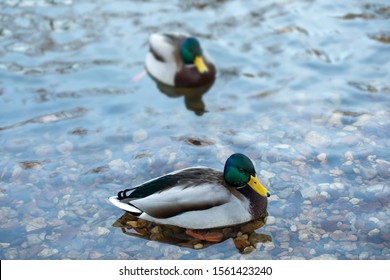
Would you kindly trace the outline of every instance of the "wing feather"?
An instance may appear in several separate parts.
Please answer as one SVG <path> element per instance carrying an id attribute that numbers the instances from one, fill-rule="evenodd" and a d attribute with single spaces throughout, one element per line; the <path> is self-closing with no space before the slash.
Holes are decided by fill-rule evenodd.
<path id="1" fill-rule="evenodd" d="M 178 57 L 178 50 L 183 39 L 185 35 L 173 34 L 161 34 L 155 33 L 150 36 L 149 41 L 150 50 L 154 57 L 159 61 L 166 63 L 174 63 L 178 65 L 180 60 Z"/>
<path id="2" fill-rule="evenodd" d="M 149 215 L 156 218 L 167 218 L 179 215 L 185 212 L 192 211 L 204 210 L 227 203 L 232 195 L 228 189 L 220 185 L 206 183 L 199 185 L 194 185 L 189 187 L 183 185 L 168 189 L 148 196 L 144 198 L 134 200 L 129 202 Z"/>

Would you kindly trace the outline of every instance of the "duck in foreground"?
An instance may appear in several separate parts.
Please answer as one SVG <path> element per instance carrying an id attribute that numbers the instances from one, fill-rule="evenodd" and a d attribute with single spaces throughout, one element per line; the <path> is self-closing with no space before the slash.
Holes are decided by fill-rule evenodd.
<path id="1" fill-rule="evenodd" d="M 267 199 L 270 195 L 269 191 L 259 182 L 252 161 L 243 154 L 237 153 L 232 155 L 227 159 L 223 172 L 205 167 L 195 167 L 179 170 L 151 180 L 133 188 L 120 191 L 117 196 L 108 198 L 114 205 L 140 218 L 156 223 L 176 226 L 188 229 L 187 234 L 200 239 L 204 238 L 190 230 L 203 229 L 210 229 L 240 224 L 257 219 L 263 215 L 267 207 Z M 212 234 L 208 237 L 210 241 L 218 241 L 218 237 L 213 237 Z"/>
<path id="2" fill-rule="evenodd" d="M 168 85 L 176 87 L 200 87 L 211 83 L 215 80 L 216 68 L 212 62 L 207 57 L 204 53 L 197 38 L 182 34 L 175 33 L 169 34 L 163 34 L 155 33 L 150 36 L 149 41 L 150 50 L 146 58 L 146 70 L 155 80 Z"/>

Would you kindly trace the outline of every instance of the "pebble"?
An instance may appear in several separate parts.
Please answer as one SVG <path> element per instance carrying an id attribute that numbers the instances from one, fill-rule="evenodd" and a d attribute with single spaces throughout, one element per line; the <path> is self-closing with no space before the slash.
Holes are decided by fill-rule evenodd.
<path id="1" fill-rule="evenodd" d="M 344 189 L 344 184 L 340 183 L 334 183 L 330 184 L 330 187 L 331 189 L 342 190 Z"/>
<path id="2" fill-rule="evenodd" d="M 133 133 L 132 138 L 133 142 L 138 143 L 145 140 L 148 136 L 148 135 L 147 131 L 143 129 L 138 129 L 140 130 L 137 130 Z"/>
<path id="3" fill-rule="evenodd" d="M 104 227 L 97 227 L 94 231 L 94 235 L 99 237 L 105 235 L 106 235 L 110 232 L 108 228 Z"/>
<path id="4" fill-rule="evenodd" d="M 277 144 L 279 145 L 275 145 L 274 147 L 280 149 L 289 149 L 290 147 L 290 145 L 286 144 Z"/>
<path id="5" fill-rule="evenodd" d="M 357 127 L 351 125 L 347 125 L 343 127 L 343 130 L 348 131 L 356 131 L 357 129 Z"/>
<path id="6" fill-rule="evenodd" d="M 93 251 L 91 252 L 90 252 L 89 256 L 90 258 L 95 260 L 100 258 L 104 256 L 104 254 L 94 251 Z"/>
<path id="7" fill-rule="evenodd" d="M 344 166 L 350 166 L 354 163 L 353 162 L 348 160 L 349 161 L 344 162 L 343 165 Z"/>
<path id="8" fill-rule="evenodd" d="M 361 200 L 357 198 L 354 198 L 350 199 L 351 204 L 355 205 L 359 203 L 360 201 Z"/>
<path id="9" fill-rule="evenodd" d="M 363 252 L 359 254 L 359 258 L 360 260 L 364 260 L 368 259 L 369 255 L 368 252 Z"/>
<path id="10" fill-rule="evenodd" d="M 313 196 L 310 198 L 312 203 L 315 205 L 317 205 L 325 202 L 327 198 L 326 196 L 320 195 L 317 195 Z"/>
<path id="11" fill-rule="evenodd" d="M 267 216 L 265 220 L 266 224 L 269 225 L 275 224 L 276 220 L 277 219 L 273 216 Z"/>
<path id="12" fill-rule="evenodd" d="M 115 259 L 120 260 L 127 260 L 129 259 L 129 255 L 126 253 L 122 251 L 118 250 L 116 250 L 115 253 Z"/>
<path id="13" fill-rule="evenodd" d="M 332 114 L 328 120 L 328 122 L 336 125 L 343 125 L 342 121 L 341 120 L 342 116 L 343 115 L 338 112 L 336 112 Z"/>
<path id="14" fill-rule="evenodd" d="M 242 254 L 249 254 L 255 250 L 255 247 L 251 245 L 249 246 L 244 248 L 242 252 Z"/>
<path id="15" fill-rule="evenodd" d="M 377 224 L 381 221 L 376 217 L 370 217 L 368 220 L 376 224 Z"/>
<path id="16" fill-rule="evenodd" d="M 383 241 L 386 242 L 390 242 L 390 233 L 389 232 L 381 234 L 381 236 L 380 236 Z"/>
<path id="17" fill-rule="evenodd" d="M 91 229 L 89 225 L 85 224 L 84 224 L 80 227 L 80 231 L 89 232 Z M 95 230 L 97 230 L 96 228 Z"/>
<path id="18" fill-rule="evenodd" d="M 345 216 L 347 220 L 351 223 L 355 223 L 356 222 L 356 218 L 357 218 L 356 214 L 352 212 L 348 212 Z"/>
<path id="19" fill-rule="evenodd" d="M 355 242 L 346 242 L 346 243 L 341 245 L 341 248 L 346 251 L 352 251 L 357 249 L 357 246 Z"/>
<path id="20" fill-rule="evenodd" d="M 326 160 L 327 158 L 327 154 L 325 153 L 321 153 L 317 155 L 317 159 L 322 162 Z"/>
<path id="21" fill-rule="evenodd" d="M 362 175 L 363 175 L 365 179 L 370 180 L 376 177 L 378 173 L 376 169 L 372 168 L 366 168 L 362 167 L 360 168 Z"/>
<path id="22" fill-rule="evenodd" d="M 377 228 L 373 229 L 372 230 L 368 232 L 368 236 L 372 237 L 377 236 L 380 232 L 381 231 Z"/>
<path id="23" fill-rule="evenodd" d="M 389 166 L 390 168 L 390 162 L 382 159 L 378 159 L 377 158 L 376 163 L 381 164 L 385 164 Z"/>
<path id="24" fill-rule="evenodd" d="M 10 260 L 17 259 L 18 257 L 18 251 L 14 248 L 10 248 L 6 250 L 4 254 L 6 259 Z"/>
<path id="25" fill-rule="evenodd" d="M 307 241 L 309 237 L 309 234 L 308 233 L 303 231 L 299 231 L 298 235 L 298 239 L 301 241 Z"/>
<path id="26" fill-rule="evenodd" d="M 280 244 L 280 248 L 287 249 L 289 248 L 289 243 L 287 242 L 281 242 Z"/>
<path id="27" fill-rule="evenodd" d="M 292 225 L 291 224 L 290 229 L 292 232 L 296 232 L 297 230 L 297 226 L 296 225 Z"/>
<path id="28" fill-rule="evenodd" d="M 1 249 L 5 249 L 9 247 L 10 245 L 10 243 L 0 243 L 0 247 Z"/>
<path id="29" fill-rule="evenodd" d="M 384 185 L 380 184 L 375 184 L 377 185 L 374 185 L 367 187 L 367 191 L 370 192 L 377 192 L 375 193 L 381 192 L 383 191 Z"/>
<path id="30" fill-rule="evenodd" d="M 382 177 L 386 179 L 389 179 L 390 177 L 390 163 L 384 161 L 380 162 L 381 161 L 377 160 L 378 164 L 377 168 L 378 174 Z"/>
<path id="31" fill-rule="evenodd" d="M 343 231 L 339 230 L 335 230 L 330 236 L 330 238 L 334 240 L 335 241 L 343 239 L 343 238 L 345 235 Z"/>
<path id="32" fill-rule="evenodd" d="M 29 44 L 21 43 L 15 43 L 13 44 L 8 47 L 11 51 L 24 53 L 31 49 L 31 46 L 27 45 Z"/>
<path id="33" fill-rule="evenodd" d="M 330 176 L 339 176 L 343 174 L 344 172 L 342 170 L 338 169 L 333 169 L 328 172 L 332 175 Z"/>
<path id="34" fill-rule="evenodd" d="M 344 153 L 344 158 L 348 161 L 353 161 L 354 159 L 353 155 L 351 151 L 348 151 Z"/>
<path id="35" fill-rule="evenodd" d="M 313 260 L 336 260 L 338 259 L 337 256 L 330 254 L 323 254 L 317 257 L 314 257 Z"/>
<path id="36" fill-rule="evenodd" d="M 357 236 L 353 234 L 349 234 L 346 239 L 346 240 L 355 242 L 356 240 L 357 242 L 358 238 Z"/>
<path id="37" fill-rule="evenodd" d="M 179 248 L 178 248 L 174 246 L 166 246 L 161 249 L 163 250 L 161 250 L 164 256 L 165 257 L 171 259 L 175 259 L 173 260 L 180 259 L 183 255 L 187 254 L 187 251 L 184 251 Z"/>
<path id="38" fill-rule="evenodd" d="M 290 198 L 291 195 L 293 191 L 292 188 L 286 188 L 282 190 L 283 191 L 278 192 L 278 196 L 281 198 L 286 199 Z"/>
<path id="39" fill-rule="evenodd" d="M 329 145 L 330 144 L 330 140 L 327 136 L 323 135 L 316 131 L 310 131 L 305 137 L 305 142 L 312 146 L 316 148 L 318 148 Z"/>
<path id="40" fill-rule="evenodd" d="M 26 225 L 25 228 L 27 232 L 39 229 L 45 228 L 48 225 L 43 217 L 37 217 L 39 218 L 34 218 L 30 220 L 26 221 Z"/>
<path id="41" fill-rule="evenodd" d="M 59 252 L 58 249 L 55 249 L 45 248 L 40 252 L 38 253 L 38 257 L 39 256 L 43 258 L 47 258 L 52 256 L 58 253 Z"/>
<path id="42" fill-rule="evenodd" d="M 370 114 L 363 114 L 359 116 L 356 122 L 353 123 L 353 126 L 365 126 L 374 116 Z"/>
<path id="43" fill-rule="evenodd" d="M 58 218 L 54 218 L 50 220 L 49 219 L 48 224 L 49 226 L 54 227 L 64 226 L 66 222 L 63 220 L 59 220 Z"/>
<path id="44" fill-rule="evenodd" d="M 261 170 L 260 172 L 261 176 L 265 178 L 267 180 L 271 178 L 275 177 L 276 174 L 271 172 L 269 172 L 265 170 Z"/>
<path id="45" fill-rule="evenodd" d="M 330 198 L 330 194 L 326 191 L 321 191 L 320 194 L 322 196 L 326 198 L 324 199 L 329 199 Z"/>
<path id="46" fill-rule="evenodd" d="M 79 208 L 75 210 L 76 215 L 79 216 L 86 216 L 88 212 L 84 209 L 83 208 Z"/>
<path id="47" fill-rule="evenodd" d="M 372 162 L 376 161 L 376 157 L 378 156 L 374 155 L 368 155 L 367 158 L 368 161 Z"/>
<path id="48" fill-rule="evenodd" d="M 267 251 L 273 250 L 275 248 L 275 244 L 272 242 L 268 242 L 264 243 L 264 249 Z"/>
<path id="49" fill-rule="evenodd" d="M 275 238 L 280 242 L 281 242 L 281 243 L 290 241 L 290 237 L 289 232 L 288 230 L 282 230 L 284 231 L 280 231 L 276 234 Z"/>
<path id="50" fill-rule="evenodd" d="M 320 237 L 323 239 L 329 238 L 329 234 L 327 233 L 324 234 Z"/>
<path id="51" fill-rule="evenodd" d="M 13 209 L 9 207 L 1 207 L 0 210 L 0 220 L 3 221 L 7 219 L 17 218 L 18 215 L 16 211 Z"/>
<path id="52" fill-rule="evenodd" d="M 160 227 L 156 226 L 152 228 L 150 232 L 153 234 L 161 233 L 160 232 Z"/>
<path id="53" fill-rule="evenodd" d="M 65 218 L 66 214 L 64 210 L 60 210 L 57 215 L 57 217 L 60 221 L 64 216 Z"/>
<path id="54" fill-rule="evenodd" d="M 313 186 L 308 187 L 301 190 L 302 197 L 306 199 L 307 198 L 313 197 L 314 196 L 318 194 L 318 192 L 316 186 L 313 185 Z"/>
<path id="55" fill-rule="evenodd" d="M 272 194 L 268 199 L 269 204 L 271 202 L 280 201 L 280 197 L 278 195 L 274 194 Z"/>
<path id="56" fill-rule="evenodd" d="M 53 242 L 57 242 L 61 236 L 61 234 L 59 233 L 53 233 L 51 234 L 47 236 L 46 235 L 46 240 L 52 241 Z"/>
<path id="57" fill-rule="evenodd" d="M 321 183 L 319 185 L 318 183 L 318 187 L 321 188 L 319 189 L 325 191 L 330 189 L 330 184 L 328 183 Z"/>
<path id="58" fill-rule="evenodd" d="M 306 164 L 304 161 L 300 160 L 294 160 L 290 162 L 295 166 L 300 166 L 298 167 L 302 166 L 305 166 Z"/>
<path id="59" fill-rule="evenodd" d="M 43 240 L 40 238 L 39 234 L 31 234 L 27 235 L 27 241 L 29 246 L 41 244 Z"/>
<path id="60" fill-rule="evenodd" d="M 152 248 L 155 249 L 159 249 L 160 247 L 159 243 L 155 241 L 148 241 L 146 244 L 147 246 Z"/>
<path id="61" fill-rule="evenodd" d="M 201 243 L 198 243 L 194 245 L 193 248 L 196 249 L 201 249 L 205 246 Z"/>

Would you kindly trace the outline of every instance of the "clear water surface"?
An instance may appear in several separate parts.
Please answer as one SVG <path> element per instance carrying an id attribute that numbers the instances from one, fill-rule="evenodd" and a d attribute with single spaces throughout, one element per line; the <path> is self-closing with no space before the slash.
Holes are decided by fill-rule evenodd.
<path id="1" fill-rule="evenodd" d="M 368 259 L 390 259 L 389 189 L 390 169 L 390 5 L 389 1 L 369 0 L 328 1 L 324 0 L 280 1 L 180 1 L 6 0 L 0 2 L 0 259 Z M 260 243 L 248 255 L 238 252 L 231 239 L 199 250 L 129 236 L 113 225 L 124 213 L 106 200 L 122 189 L 174 170 L 195 165 L 203 165 L 221 169 L 227 157 L 234 152 L 243 152 L 254 160 L 260 179 L 273 193 L 269 201 L 267 223 L 256 232 L 272 237 L 272 241 Z M 149 33 L 179 30 L 196 35 L 218 66 L 218 78 L 207 93 L 196 100 L 162 93 L 150 78 L 134 79 L 143 69 Z"/>

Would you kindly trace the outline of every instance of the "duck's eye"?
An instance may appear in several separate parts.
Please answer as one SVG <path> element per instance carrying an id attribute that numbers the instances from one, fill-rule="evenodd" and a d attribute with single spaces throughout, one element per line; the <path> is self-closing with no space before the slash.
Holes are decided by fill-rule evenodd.
<path id="1" fill-rule="evenodd" d="M 242 168 L 240 167 L 239 166 L 238 171 L 243 172 L 244 172 L 246 171 Z"/>

